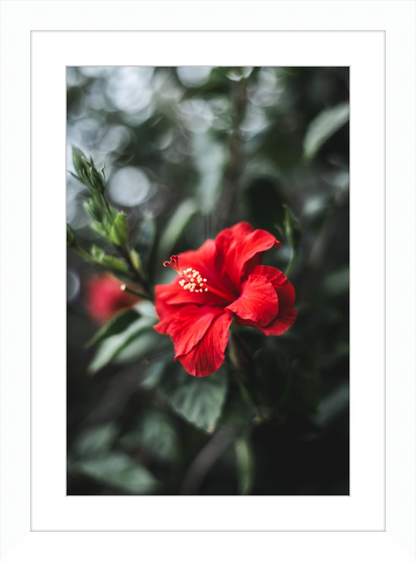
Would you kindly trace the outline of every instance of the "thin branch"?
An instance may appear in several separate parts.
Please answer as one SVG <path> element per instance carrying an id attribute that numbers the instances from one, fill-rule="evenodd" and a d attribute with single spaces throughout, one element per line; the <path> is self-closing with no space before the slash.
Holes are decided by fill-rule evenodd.
<path id="1" fill-rule="evenodd" d="M 245 114 L 247 103 L 247 97 L 246 86 L 243 79 L 241 82 L 236 82 L 232 83 L 232 98 L 234 110 L 234 128 L 229 140 L 229 159 L 224 174 L 223 188 L 218 202 L 215 222 L 217 230 L 223 228 L 232 211 L 239 179 L 243 168 L 243 141 L 241 138 L 239 130 Z"/>
<path id="2" fill-rule="evenodd" d="M 148 300 L 149 298 L 149 296 L 134 290 L 126 285 L 124 284 L 123 283 L 120 287 L 121 290 L 131 294 L 140 298 Z"/>
<path id="3" fill-rule="evenodd" d="M 198 494 L 202 483 L 208 473 L 212 467 L 231 444 L 236 436 L 235 431 L 228 428 L 223 428 L 216 432 L 195 458 L 192 463 L 185 476 L 180 493 L 183 495 L 189 495 Z"/>

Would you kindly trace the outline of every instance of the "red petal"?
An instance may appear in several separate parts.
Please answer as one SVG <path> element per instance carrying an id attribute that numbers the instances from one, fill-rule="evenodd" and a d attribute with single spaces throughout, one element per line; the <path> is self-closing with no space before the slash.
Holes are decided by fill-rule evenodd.
<path id="1" fill-rule="evenodd" d="M 182 308 L 193 305 L 200 307 L 207 306 L 213 307 L 226 306 L 224 300 L 212 293 L 192 293 L 188 290 L 184 290 L 179 284 L 179 279 L 175 278 L 171 283 L 165 285 L 161 284 L 155 286 L 155 304 L 157 315 L 161 320 L 171 315 L 177 314 Z"/>
<path id="2" fill-rule="evenodd" d="M 204 305 L 209 304 L 218 304 L 220 299 L 215 295 L 207 293 L 192 293 L 183 289 L 179 284 L 179 279 L 176 275 L 171 283 L 155 285 L 155 305 L 158 316 L 162 319 L 166 316 L 175 312 L 179 305 L 188 304 Z M 214 271 L 214 264 L 215 244 L 213 240 L 207 240 L 198 250 L 185 252 L 179 255 L 179 264 L 182 270 L 191 267 L 198 269 L 203 277 L 207 277 L 208 271 Z"/>
<path id="3" fill-rule="evenodd" d="M 168 315 L 162 320 L 158 323 L 153 326 L 153 327 L 158 333 L 163 334 L 169 334 L 172 324 L 175 322 L 176 318 L 175 313 L 173 313 Z"/>
<path id="4" fill-rule="evenodd" d="M 190 352 L 176 357 L 181 363 L 187 372 L 198 377 L 204 377 L 218 370 L 224 360 L 225 354 L 225 350 L 228 341 L 229 327 L 232 321 L 231 313 L 225 311 L 215 318 L 204 336 Z"/>
<path id="5" fill-rule="evenodd" d="M 285 287 L 287 296 L 287 297 L 292 305 L 295 300 L 295 291 L 292 284 L 288 280 L 282 272 L 276 268 L 269 266 L 256 266 L 252 273 L 266 277 L 277 290 L 278 294 L 281 288 Z"/>
<path id="6" fill-rule="evenodd" d="M 178 255 L 179 266 L 183 270 L 189 267 L 199 270 L 202 276 L 205 277 L 214 270 L 215 250 L 215 244 L 214 240 L 208 239 L 204 243 L 199 249 L 185 252 Z"/>
<path id="7" fill-rule="evenodd" d="M 274 287 L 278 295 L 279 307 L 278 315 L 270 324 L 265 327 L 258 326 L 258 328 L 268 335 L 280 335 L 293 325 L 297 316 L 297 312 L 293 306 L 295 301 L 295 290 L 293 286 L 281 271 L 275 268 L 268 266 L 258 266 L 253 270 L 255 274 L 262 275 L 268 279 Z"/>
<path id="8" fill-rule="evenodd" d="M 187 353 L 202 339 L 215 317 L 222 313 L 222 309 L 214 308 L 208 306 L 200 307 L 189 305 L 182 308 L 173 315 L 169 316 L 153 327 L 158 333 L 169 334 L 174 342 L 175 352 L 175 357 Z"/>
<path id="9" fill-rule="evenodd" d="M 267 335 L 280 335 L 289 329 L 294 323 L 297 317 L 297 313 L 296 309 L 292 306 L 286 305 L 282 305 L 279 298 L 279 305 L 280 305 L 278 317 L 266 327 L 256 326 Z"/>
<path id="10" fill-rule="evenodd" d="M 171 283 L 167 284 L 161 284 L 155 285 L 155 306 L 158 317 L 162 319 L 174 313 L 177 307 L 171 306 L 167 302 L 171 294 L 176 292 L 179 288 L 177 279 L 174 279 Z"/>
<path id="11" fill-rule="evenodd" d="M 276 316 L 278 312 L 278 300 L 276 291 L 271 283 L 264 276 L 251 274 L 242 286 L 242 292 L 239 298 L 226 308 L 236 314 L 241 318 L 254 322 L 263 326 L 268 325 Z"/>
<path id="12" fill-rule="evenodd" d="M 228 276 L 235 287 L 239 288 L 243 277 L 246 271 L 246 267 L 249 263 L 250 269 L 260 262 L 263 252 L 271 248 L 275 245 L 280 246 L 280 242 L 278 242 L 274 236 L 263 230 L 255 230 L 247 223 L 238 223 L 238 224 L 219 233 L 215 241 L 217 250 L 216 257 L 216 261 L 217 269 L 221 269 L 224 275 Z"/>

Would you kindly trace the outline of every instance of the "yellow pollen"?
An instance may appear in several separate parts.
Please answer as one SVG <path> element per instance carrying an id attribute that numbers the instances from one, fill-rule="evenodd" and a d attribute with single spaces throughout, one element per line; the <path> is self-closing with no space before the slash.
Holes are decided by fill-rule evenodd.
<path id="1" fill-rule="evenodd" d="M 169 261 L 163 261 L 163 267 L 171 267 L 176 272 L 179 277 L 179 285 L 185 290 L 196 293 L 209 292 L 231 302 L 234 298 L 234 295 L 224 292 L 216 287 L 209 286 L 207 278 L 203 278 L 198 270 L 191 267 L 182 270 L 179 264 L 180 259 L 178 255 L 172 255 Z M 203 285 L 207 282 L 207 286 Z"/>
<path id="2" fill-rule="evenodd" d="M 178 266 L 176 270 L 180 277 L 179 281 L 179 285 L 185 290 L 197 293 L 208 292 L 208 288 L 203 286 L 205 282 L 206 284 L 207 279 L 202 277 L 199 271 L 190 267 L 183 270 Z"/>

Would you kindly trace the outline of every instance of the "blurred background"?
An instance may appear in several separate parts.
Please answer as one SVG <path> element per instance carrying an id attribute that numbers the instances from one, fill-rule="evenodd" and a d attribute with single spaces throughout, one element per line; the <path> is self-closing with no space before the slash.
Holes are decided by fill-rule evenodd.
<path id="1" fill-rule="evenodd" d="M 132 237 L 152 283 L 168 282 L 174 276 L 161 265 L 173 253 L 197 248 L 208 238 L 214 238 L 221 229 L 244 220 L 275 235 L 283 244 L 279 251 L 269 251 L 263 262 L 285 271 L 291 262 L 290 279 L 296 289 L 298 318 L 294 326 L 281 337 L 267 337 L 250 327 L 238 331 L 251 386 L 266 413 L 259 420 L 243 397 L 229 356 L 220 371 L 204 379 L 195 379 L 174 362 L 171 339 L 154 332 L 155 314 L 153 305 L 119 291 L 121 281 L 96 269 L 68 249 L 67 310 L 67 402 L 68 494 L 214 494 L 349 495 L 349 68 L 95 67 L 67 67 L 67 169 L 73 172 L 71 145 L 76 145 L 98 164 L 105 164 L 110 204 L 126 212 Z M 83 205 L 88 191 L 68 173 L 67 192 L 67 217 L 80 245 L 87 249 L 102 242 L 89 226 L 91 220 Z M 127 309 L 112 326 L 113 315 Z"/>

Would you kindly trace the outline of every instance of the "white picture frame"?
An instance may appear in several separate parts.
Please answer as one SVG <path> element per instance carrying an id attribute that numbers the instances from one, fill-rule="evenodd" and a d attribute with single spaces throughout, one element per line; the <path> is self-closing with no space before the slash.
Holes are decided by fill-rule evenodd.
<path id="1" fill-rule="evenodd" d="M 414 288 L 415 276 L 415 3 L 386 1 L 205 2 L 133 1 L 119 2 L 1 1 L 1 219 L 1 441 L 1 559 L 8 562 L 169 560 L 188 561 L 236 560 L 372 561 L 401 562 L 415 560 L 415 299 Z M 66 65 L 127 64 L 175 65 L 179 64 L 351 66 L 351 321 L 351 495 L 347 497 L 113 497 L 66 497 L 65 484 L 65 367 L 65 236 L 65 69 Z M 51 252 L 54 256 L 54 279 L 48 272 Z M 52 318 L 56 321 L 54 333 L 45 331 Z M 370 397 L 373 405 L 371 412 L 365 409 Z M 233 35 L 233 51 L 226 48 Z M 407 435 L 399 433 L 404 423 Z"/>

